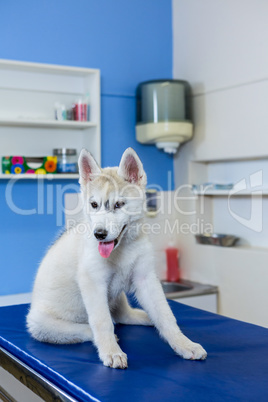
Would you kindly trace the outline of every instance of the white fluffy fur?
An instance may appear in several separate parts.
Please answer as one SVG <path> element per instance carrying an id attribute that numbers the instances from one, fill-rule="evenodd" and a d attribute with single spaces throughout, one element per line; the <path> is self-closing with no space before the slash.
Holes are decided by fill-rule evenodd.
<path id="1" fill-rule="evenodd" d="M 122 157 L 119 168 L 100 169 L 88 151 L 82 150 L 79 160 L 81 190 L 84 197 L 84 223 L 88 228 L 85 234 L 80 234 L 75 227 L 64 233 L 61 237 L 49 250 L 39 267 L 34 286 L 32 303 L 27 319 L 28 330 L 34 338 L 40 341 L 55 343 L 71 343 L 93 341 L 104 365 L 115 368 L 127 368 L 127 357 L 118 344 L 114 331 L 114 323 L 141 325 L 154 325 L 176 353 L 186 359 L 206 359 L 206 351 L 198 344 L 191 342 L 180 330 L 165 297 L 160 283 L 155 274 L 152 247 L 146 236 L 142 233 L 141 226 L 143 216 L 144 194 L 146 178 L 141 162 L 134 151 L 128 147 Z M 98 251 L 98 242 L 93 233 L 95 227 L 105 228 L 108 233 L 106 241 L 119 237 L 118 243 L 108 258 L 103 258 Z M 144 310 L 131 308 L 125 294 L 128 290 L 134 292 Z M 122 207 L 115 210 L 114 205 L 118 200 L 126 204 Z M 101 206 L 96 210 L 91 207 L 92 200 Z"/>

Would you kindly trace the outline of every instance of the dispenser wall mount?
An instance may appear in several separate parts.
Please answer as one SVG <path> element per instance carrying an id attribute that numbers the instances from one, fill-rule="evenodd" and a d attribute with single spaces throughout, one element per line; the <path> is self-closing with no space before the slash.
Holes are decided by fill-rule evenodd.
<path id="1" fill-rule="evenodd" d="M 137 88 L 136 95 L 137 106 L 136 127 L 136 137 L 138 142 L 145 144 L 150 144 L 155 143 L 158 148 L 162 149 L 166 152 L 175 154 L 180 144 L 191 139 L 193 135 L 193 127 L 191 113 L 191 101 L 190 86 L 186 81 L 178 80 L 155 80 L 141 83 Z"/>

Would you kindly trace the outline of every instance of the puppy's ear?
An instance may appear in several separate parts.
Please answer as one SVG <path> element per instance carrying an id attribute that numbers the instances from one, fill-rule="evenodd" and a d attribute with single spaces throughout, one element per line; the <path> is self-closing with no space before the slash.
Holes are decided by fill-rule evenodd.
<path id="1" fill-rule="evenodd" d="M 146 186 L 147 180 L 146 175 L 144 171 L 142 163 L 139 158 L 135 151 L 131 148 L 127 148 L 123 154 L 120 163 L 119 167 L 117 172 L 119 176 L 123 177 L 128 182 L 142 186 Z"/>
<path id="2" fill-rule="evenodd" d="M 101 172 L 101 170 L 94 158 L 86 149 L 82 149 L 78 160 L 79 174 L 80 174 L 79 183 L 82 185 L 88 184 L 86 183 L 95 179 Z"/>

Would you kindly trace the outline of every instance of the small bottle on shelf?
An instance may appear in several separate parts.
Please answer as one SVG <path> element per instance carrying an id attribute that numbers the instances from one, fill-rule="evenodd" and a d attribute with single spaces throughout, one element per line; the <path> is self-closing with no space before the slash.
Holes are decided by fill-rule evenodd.
<path id="1" fill-rule="evenodd" d="M 65 105 L 62 104 L 58 102 L 56 102 L 54 107 L 55 109 L 55 120 L 61 121 L 66 120 L 67 120 L 67 113 Z"/>
<path id="2" fill-rule="evenodd" d="M 77 164 L 77 154 L 76 149 L 58 148 L 57 149 L 53 149 L 53 155 L 58 157 L 57 158 L 57 173 L 77 173 L 78 169 Z"/>
<path id="3" fill-rule="evenodd" d="M 75 120 L 78 121 L 83 121 L 84 111 L 83 107 L 83 103 L 81 99 L 77 99 L 75 102 L 74 108 Z"/>
<path id="4" fill-rule="evenodd" d="M 90 106 L 89 97 L 89 93 L 87 93 L 85 99 L 86 115 L 86 121 L 90 121 Z"/>

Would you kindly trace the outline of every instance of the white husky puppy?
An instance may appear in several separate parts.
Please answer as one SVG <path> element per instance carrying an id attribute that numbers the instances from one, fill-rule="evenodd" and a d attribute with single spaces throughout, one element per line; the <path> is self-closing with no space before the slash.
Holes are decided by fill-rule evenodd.
<path id="1" fill-rule="evenodd" d="M 84 205 L 84 223 L 88 229 L 84 234 L 79 234 L 75 227 L 65 232 L 48 251 L 39 268 L 34 285 L 32 303 L 27 319 L 28 330 L 34 338 L 40 341 L 54 343 L 71 343 L 93 341 L 98 351 L 99 356 L 105 366 L 123 369 L 127 367 L 127 355 L 121 350 L 114 332 L 114 323 L 138 325 L 154 325 L 176 353 L 186 359 L 206 359 L 207 352 L 198 344 L 191 341 L 182 333 L 167 302 L 160 283 L 155 273 L 153 255 L 151 244 L 142 230 L 142 222 L 145 198 L 146 175 L 141 162 L 134 150 L 129 147 L 123 154 L 119 167 L 101 169 L 87 150 L 82 150 L 79 159 L 80 182 Z M 134 292 L 143 310 L 131 307 L 124 292 Z"/>

